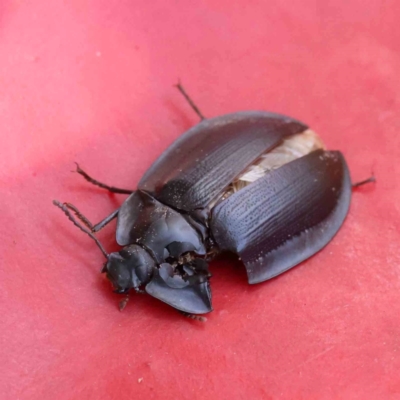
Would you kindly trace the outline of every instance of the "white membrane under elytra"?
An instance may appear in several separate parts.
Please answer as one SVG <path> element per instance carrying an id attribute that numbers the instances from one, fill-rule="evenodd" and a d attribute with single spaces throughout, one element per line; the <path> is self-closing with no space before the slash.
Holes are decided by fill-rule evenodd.
<path id="1" fill-rule="evenodd" d="M 264 176 L 269 172 L 282 166 L 294 160 L 304 156 L 318 149 L 325 149 L 325 145 L 316 133 L 310 129 L 308 129 L 301 133 L 291 136 L 283 141 L 282 144 L 262 155 L 255 163 L 251 165 L 229 185 L 221 199 L 225 199 L 234 193 L 260 178 Z"/>

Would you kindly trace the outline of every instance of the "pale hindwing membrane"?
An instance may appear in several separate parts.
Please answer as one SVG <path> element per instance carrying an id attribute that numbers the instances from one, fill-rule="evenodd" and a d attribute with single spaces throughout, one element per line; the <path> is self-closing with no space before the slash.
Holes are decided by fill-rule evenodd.
<path id="1" fill-rule="evenodd" d="M 298 158 L 302 157 L 318 149 L 325 149 L 325 146 L 322 141 L 316 133 L 310 129 L 307 130 L 299 134 L 294 135 L 284 140 L 283 143 L 272 150 L 262 155 L 255 163 L 250 166 L 233 182 L 229 186 L 221 198 L 224 199 L 262 177 L 271 171 Z"/>

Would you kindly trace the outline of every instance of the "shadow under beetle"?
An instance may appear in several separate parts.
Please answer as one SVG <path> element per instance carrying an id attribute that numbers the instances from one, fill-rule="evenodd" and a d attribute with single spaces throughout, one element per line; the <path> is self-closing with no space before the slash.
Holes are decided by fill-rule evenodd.
<path id="1" fill-rule="evenodd" d="M 121 207 L 95 226 L 72 204 L 54 201 L 55 205 L 62 209 L 71 221 L 95 241 L 107 260 L 102 270 L 113 285 L 115 292 L 126 295 L 130 291 L 145 292 L 175 308 L 187 316 L 200 319 L 197 315 L 212 311 L 208 261 L 215 255 L 226 250 L 236 253 L 244 263 L 250 285 L 272 278 L 290 269 L 322 249 L 338 231 L 348 212 L 353 187 L 374 181 L 373 177 L 352 185 L 345 159 L 339 151 L 326 151 L 320 138 L 303 123 L 289 117 L 273 113 L 257 111 L 238 112 L 206 120 L 179 83 L 178 88 L 201 119 L 200 123 L 183 134 L 157 159 L 140 180 L 136 191 L 116 188 L 103 184 L 92 178 L 77 165 L 77 170 L 87 181 L 115 193 L 130 194 Z M 109 223 L 117 217 L 116 241 L 123 249 L 109 255 L 94 234 Z M 121 310 L 126 304 L 126 297 L 120 304 Z"/>

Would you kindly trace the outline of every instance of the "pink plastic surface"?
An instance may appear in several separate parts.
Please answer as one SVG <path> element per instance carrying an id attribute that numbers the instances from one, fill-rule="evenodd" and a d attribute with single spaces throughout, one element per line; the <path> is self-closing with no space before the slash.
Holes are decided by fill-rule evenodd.
<path id="1" fill-rule="evenodd" d="M 159 1 L 83 0 L 18 2 L 5 0 L 0 4 L 0 179 L 1 245 L 0 260 L 0 399 L 368 399 L 400 399 L 400 162 L 400 4 L 399 0 L 287 1 Z M 249 287 L 243 266 L 233 257 L 212 264 L 213 311 L 205 324 L 185 319 L 171 308 L 147 296 L 134 296 L 122 314 L 116 309 L 119 298 L 99 272 L 104 259 L 92 241 L 74 227 L 51 203 L 54 198 L 76 204 L 95 223 L 120 205 L 125 196 L 109 194 L 84 182 L 73 170 L 75 160 L 95 178 L 117 186 L 134 188 L 144 172 L 169 144 L 199 120 L 173 85 L 180 79 L 206 117 L 247 109 L 261 109 L 284 113 L 302 119 L 321 135 L 329 148 L 343 151 L 355 181 L 364 179 L 374 171 L 378 183 L 356 190 L 347 220 L 338 235 L 322 252 L 275 280 Z M 113 225 L 98 234 L 109 251 L 116 250 Z"/>

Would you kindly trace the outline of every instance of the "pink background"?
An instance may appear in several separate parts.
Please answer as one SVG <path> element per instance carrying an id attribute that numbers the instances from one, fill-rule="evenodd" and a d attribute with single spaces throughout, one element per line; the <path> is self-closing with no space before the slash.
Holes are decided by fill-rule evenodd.
<path id="1" fill-rule="evenodd" d="M 183 1 L 60 0 L 28 2 L 4 0 L 0 6 L 0 184 L 1 235 L 0 242 L 0 391 L 2 399 L 296 399 L 400 399 L 400 233 L 399 140 L 400 66 L 400 4 L 399 0 Z M 167 306 L 146 296 L 135 296 L 122 314 L 117 309 L 118 298 L 98 272 L 104 259 L 92 241 L 77 230 L 51 203 L 54 198 L 76 204 L 95 223 L 122 203 L 124 196 L 110 195 L 85 183 L 78 175 L 70 173 L 76 160 L 94 177 L 117 186 L 134 188 L 143 173 L 171 142 L 199 120 L 173 86 L 179 78 L 207 117 L 240 110 L 265 109 L 298 117 L 317 131 L 330 148 L 344 151 L 354 180 L 364 179 L 374 170 L 378 184 L 356 190 L 345 226 L 325 250 L 279 278 L 250 288 L 242 265 L 232 257 L 212 264 L 213 311 L 205 324 L 188 320 Z M 109 251 L 115 250 L 114 225 L 98 235 Z"/>

